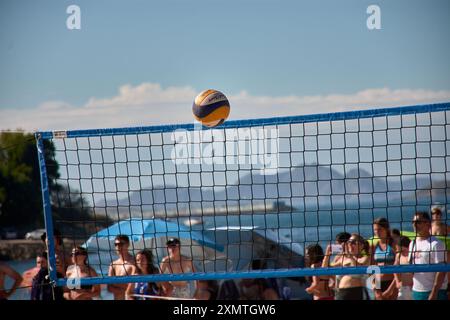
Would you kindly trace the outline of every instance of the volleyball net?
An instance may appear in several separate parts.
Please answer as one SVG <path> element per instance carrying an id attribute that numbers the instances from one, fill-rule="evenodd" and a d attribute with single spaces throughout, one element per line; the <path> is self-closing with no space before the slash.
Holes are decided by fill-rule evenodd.
<path id="1" fill-rule="evenodd" d="M 438 104 L 335 113 L 226 122 L 217 128 L 209 129 L 194 124 L 105 129 L 44 132 L 36 133 L 49 253 L 50 277 L 58 285 L 66 285 L 67 279 L 57 277 L 55 251 L 69 252 L 74 246 L 82 246 L 89 252 L 87 263 L 97 271 L 98 277 L 81 278 L 81 284 L 125 283 L 143 281 L 166 281 L 274 277 L 279 278 L 317 275 L 362 274 L 371 273 L 367 266 L 339 268 L 309 268 L 305 263 L 305 251 L 310 245 L 319 244 L 325 249 L 342 232 L 357 233 L 374 244 L 373 220 L 384 216 L 390 223 L 390 227 L 414 238 L 412 220 L 416 211 L 429 211 L 432 206 L 439 205 L 442 212 L 441 222 L 445 223 L 448 215 L 450 170 L 450 103 Z M 117 235 L 127 235 L 130 241 L 129 252 L 133 256 L 143 249 L 152 250 L 156 266 L 168 255 L 167 239 L 179 238 L 182 255 L 192 260 L 195 272 L 133 276 L 108 276 L 107 269 L 117 258 L 115 240 Z M 381 273 L 450 271 L 449 264 L 424 265 L 380 266 Z M 61 248 L 55 247 L 54 230 L 58 230 L 64 241 Z M 449 245 L 449 239 L 443 235 L 440 240 Z"/>

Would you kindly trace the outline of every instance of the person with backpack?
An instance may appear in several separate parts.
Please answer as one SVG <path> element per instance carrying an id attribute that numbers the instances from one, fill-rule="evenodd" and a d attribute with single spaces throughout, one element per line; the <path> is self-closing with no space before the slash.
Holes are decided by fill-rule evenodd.
<path id="1" fill-rule="evenodd" d="M 40 269 L 37 273 L 32 279 L 31 300 L 49 301 L 56 300 L 56 301 L 65 300 L 63 296 L 63 287 L 53 287 L 50 281 L 48 270 L 48 265 L 47 263 L 48 259 L 47 252 L 43 252 L 40 256 L 43 260 L 40 266 Z M 57 277 L 62 279 L 63 275 L 58 272 L 57 271 Z"/>

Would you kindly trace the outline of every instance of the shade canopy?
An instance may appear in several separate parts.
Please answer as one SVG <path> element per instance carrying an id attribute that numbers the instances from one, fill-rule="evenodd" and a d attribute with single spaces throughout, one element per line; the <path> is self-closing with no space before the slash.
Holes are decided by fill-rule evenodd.
<path id="1" fill-rule="evenodd" d="M 173 237 L 179 238 L 183 245 L 183 239 L 190 239 L 191 241 L 195 241 L 201 245 L 223 252 L 224 248 L 223 246 L 216 243 L 211 239 L 207 237 L 200 231 L 192 230 L 185 226 L 173 222 L 165 221 L 161 219 L 130 219 L 118 222 L 105 229 L 102 230 L 91 236 L 91 240 L 97 238 L 106 238 L 110 239 L 114 238 L 118 235 L 126 235 L 134 242 L 148 239 L 164 237 L 168 238 Z"/>

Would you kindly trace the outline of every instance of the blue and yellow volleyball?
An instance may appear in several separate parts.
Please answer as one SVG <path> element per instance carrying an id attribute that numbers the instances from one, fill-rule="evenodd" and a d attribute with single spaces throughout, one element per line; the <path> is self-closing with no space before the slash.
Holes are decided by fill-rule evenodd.
<path id="1" fill-rule="evenodd" d="M 230 105 L 227 97 L 221 92 L 213 89 L 209 89 L 202 92 L 195 98 L 192 109 L 195 119 L 202 123 L 205 127 L 215 127 L 221 124 L 228 118 L 230 111 Z"/>

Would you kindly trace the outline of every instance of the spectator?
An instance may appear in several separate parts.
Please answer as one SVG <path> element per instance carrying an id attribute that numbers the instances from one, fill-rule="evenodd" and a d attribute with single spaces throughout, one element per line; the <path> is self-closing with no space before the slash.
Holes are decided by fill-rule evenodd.
<path id="1" fill-rule="evenodd" d="M 398 292 L 397 300 L 412 300 L 412 293 L 413 277 L 412 273 L 402 273 L 398 274 L 395 274 L 395 279 L 392 283 L 387 291 L 383 293 L 390 297 L 393 291 L 397 288 Z M 411 241 L 408 237 L 401 236 L 399 242 L 399 246 L 400 250 L 396 254 L 395 265 L 405 265 L 409 264 L 409 245 Z"/>
<path id="2" fill-rule="evenodd" d="M 133 257 L 128 251 L 130 242 L 127 235 L 119 235 L 115 237 L 114 245 L 116 252 L 119 258 L 111 263 L 108 272 L 108 276 L 125 276 L 132 275 L 135 267 L 135 262 Z M 113 294 L 115 300 L 124 300 L 126 291 L 128 287 L 128 284 L 107 284 L 107 290 Z"/>
<path id="3" fill-rule="evenodd" d="M 161 270 L 161 273 L 171 273 L 175 274 L 195 272 L 195 269 L 191 259 L 181 255 L 180 240 L 176 238 L 170 238 L 166 243 L 168 251 L 168 255 L 163 258 L 160 266 Z M 173 287 L 171 295 L 172 297 L 183 298 L 192 298 L 193 292 L 196 289 L 192 290 L 188 281 L 172 281 L 171 284 Z M 195 288 L 197 287 L 196 282 L 194 282 Z"/>
<path id="4" fill-rule="evenodd" d="M 239 282 L 240 298 L 242 300 L 279 300 L 278 289 L 276 279 L 270 278 L 258 278 L 256 279 L 243 279 Z M 265 269 L 265 265 L 263 261 L 258 259 L 252 260 L 252 270 L 258 270 Z"/>
<path id="5" fill-rule="evenodd" d="M 139 295 L 158 296 L 163 296 L 166 292 L 170 292 L 170 285 L 165 282 L 138 282 L 136 283 L 130 283 L 126 291 L 127 299 L 132 300 L 150 300 L 150 298 L 140 297 L 132 297 L 133 294 Z M 142 275 L 159 274 L 159 270 L 153 263 L 153 254 L 151 250 L 144 249 L 138 252 L 136 256 L 136 265 L 133 269 L 133 275 Z"/>
<path id="6" fill-rule="evenodd" d="M 56 270 L 62 277 L 66 272 L 67 266 L 68 266 L 71 260 L 70 256 L 66 254 L 63 248 L 63 239 L 60 231 L 56 229 L 55 228 L 53 232 L 54 240 L 54 245 L 56 264 Z M 41 237 L 41 239 L 44 243 L 46 245 L 47 251 L 48 253 L 48 243 L 47 234 L 48 233 L 44 232 Z"/>
<path id="7" fill-rule="evenodd" d="M 334 300 L 334 295 L 332 290 L 330 287 L 330 276 L 312 276 L 312 284 L 305 291 L 313 295 L 314 300 Z M 307 266 L 311 268 L 321 268 L 324 257 L 323 248 L 318 244 L 308 246 L 306 253 Z"/>
<path id="8" fill-rule="evenodd" d="M 413 219 L 413 226 L 417 236 L 409 245 L 409 262 L 412 264 L 438 264 L 445 263 L 447 253 L 444 244 L 435 237 L 431 235 L 431 220 L 427 212 L 416 212 Z M 447 279 L 446 272 L 418 272 L 413 274 L 413 281 L 412 296 L 414 300 L 447 300 Z"/>
<path id="9" fill-rule="evenodd" d="M 447 237 L 450 233 L 450 226 L 447 226 L 442 220 L 442 211 L 441 207 L 437 206 L 433 206 L 431 210 L 432 219 L 431 234 L 437 236 L 442 236 Z M 450 260 L 450 251 L 448 247 L 447 249 L 447 262 L 449 262 Z M 450 282 L 447 289 L 448 297 L 449 300 L 450 298 Z M 448 272 L 447 275 L 447 279 L 450 279 L 450 272 Z"/>
<path id="10" fill-rule="evenodd" d="M 33 280 L 33 279 L 37 274 L 40 270 L 42 268 L 48 268 L 47 259 L 47 253 L 45 252 L 37 255 L 36 260 L 36 266 L 32 268 L 25 271 L 22 275 L 23 280 L 21 284 L 22 287 L 28 287 L 31 293 L 31 288 Z"/>
<path id="11" fill-rule="evenodd" d="M 374 220 L 373 229 L 376 240 L 376 244 L 372 248 L 373 255 L 372 258 L 372 262 L 378 266 L 394 265 L 395 260 L 394 241 L 391 235 L 389 223 L 386 218 L 378 218 Z M 396 299 L 397 292 L 395 286 L 393 290 L 389 291 L 392 295 L 388 296 L 386 292 L 395 278 L 393 274 L 377 274 L 376 277 L 375 285 L 379 285 L 379 287 L 375 287 L 374 291 L 376 300 L 391 299 Z"/>
<path id="12" fill-rule="evenodd" d="M 341 246 L 340 252 L 336 253 L 332 252 L 334 256 L 333 262 L 332 263 L 333 265 L 337 264 L 340 257 L 341 257 L 341 253 L 343 253 L 346 242 L 350 239 L 351 235 L 350 233 L 346 232 L 342 232 L 338 234 L 337 233 L 335 240 L 335 244 Z M 336 289 L 336 276 L 331 276 L 330 279 L 330 288 L 332 288 Z"/>
<path id="13" fill-rule="evenodd" d="M 95 270 L 87 264 L 87 251 L 83 247 L 77 246 L 72 251 L 72 262 L 73 264 L 68 267 L 66 273 L 66 277 L 69 279 L 73 278 L 77 279 L 93 277 L 98 276 Z M 100 285 L 83 285 L 73 288 L 69 288 L 70 290 L 65 294 L 66 300 L 91 300 L 94 298 L 99 296 L 101 290 Z M 76 280 L 75 283 L 76 286 Z"/>
<path id="14" fill-rule="evenodd" d="M 31 300 L 48 301 L 60 301 L 64 300 L 63 293 L 63 288 L 59 286 L 54 287 L 50 282 L 48 271 L 48 257 L 47 252 L 43 252 L 40 256 L 46 258 L 41 261 L 40 271 L 32 278 Z M 57 272 L 57 278 L 63 278 L 63 275 Z"/>
<path id="15" fill-rule="evenodd" d="M 333 267 L 337 266 L 344 267 L 368 266 L 370 262 L 370 258 L 367 254 L 370 250 L 368 242 L 364 238 L 359 235 L 354 233 L 346 243 L 345 245 L 343 254 L 339 255 L 336 263 L 330 264 L 330 257 L 332 253 L 331 245 L 328 245 L 326 251 L 322 266 L 325 267 L 331 266 Z M 358 275 L 344 275 L 336 276 L 337 284 L 337 292 L 335 298 L 337 300 L 361 300 L 368 299 L 368 294 L 365 281 L 366 275 L 364 274 L 360 274 Z"/>
<path id="16" fill-rule="evenodd" d="M 431 227 L 432 229 L 431 234 L 437 236 L 446 236 L 449 234 L 450 226 L 447 226 L 442 220 L 442 211 L 440 207 L 436 206 L 431 209 L 432 221 Z"/>

